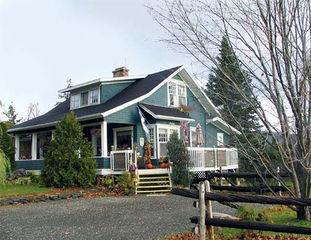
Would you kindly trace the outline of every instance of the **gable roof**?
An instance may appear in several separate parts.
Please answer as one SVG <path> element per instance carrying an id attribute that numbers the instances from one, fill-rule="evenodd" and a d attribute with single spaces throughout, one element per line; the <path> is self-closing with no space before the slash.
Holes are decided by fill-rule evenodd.
<path id="1" fill-rule="evenodd" d="M 152 116 L 153 118 L 158 119 L 168 120 L 181 121 L 185 120 L 188 121 L 194 121 L 194 119 L 193 119 L 186 114 L 180 111 L 176 108 L 165 107 L 153 105 L 142 103 L 140 103 L 139 106 L 142 109 Z"/>
<path id="2" fill-rule="evenodd" d="M 97 105 L 89 106 L 73 110 L 75 114 L 79 120 L 90 118 L 103 117 L 107 116 L 112 113 L 124 108 L 129 105 L 131 105 L 150 95 L 157 89 L 162 86 L 164 81 L 175 75 L 177 71 L 181 68 L 180 66 L 176 67 L 148 75 L 144 78 L 138 79 L 133 83 L 117 94 L 103 103 Z M 62 119 L 64 116 L 70 112 L 70 100 L 68 99 L 57 106 L 45 114 L 38 117 L 22 123 L 15 125 L 7 131 L 10 133 L 13 133 L 18 131 L 27 130 L 43 127 L 52 126 Z"/>

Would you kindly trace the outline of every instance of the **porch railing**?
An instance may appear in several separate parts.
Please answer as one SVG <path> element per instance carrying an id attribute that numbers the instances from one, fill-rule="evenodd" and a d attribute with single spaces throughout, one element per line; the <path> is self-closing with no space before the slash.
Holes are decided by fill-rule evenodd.
<path id="1" fill-rule="evenodd" d="M 111 151 L 110 158 L 111 156 L 111 166 L 113 171 L 128 171 L 129 169 L 130 161 L 131 163 L 132 159 L 133 150 L 124 150 L 120 151 Z"/>
<path id="2" fill-rule="evenodd" d="M 193 171 L 198 170 L 204 171 L 205 170 L 215 170 L 220 169 L 221 166 L 223 170 L 224 169 L 234 169 L 238 168 L 238 153 L 236 148 L 205 148 L 193 147 L 189 147 L 188 149 L 192 166 L 191 170 Z"/>

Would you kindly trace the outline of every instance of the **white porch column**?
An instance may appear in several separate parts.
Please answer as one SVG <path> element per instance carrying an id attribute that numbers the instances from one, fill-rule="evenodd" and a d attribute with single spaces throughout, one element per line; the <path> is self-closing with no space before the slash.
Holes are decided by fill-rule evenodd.
<path id="1" fill-rule="evenodd" d="M 102 153 L 102 157 L 108 157 L 108 149 L 107 132 L 107 121 L 103 121 L 101 124 L 101 145 Z"/>
<path id="2" fill-rule="evenodd" d="M 20 151 L 20 137 L 17 133 L 15 136 L 15 160 L 19 160 L 20 156 L 19 157 Z"/>
<path id="3" fill-rule="evenodd" d="M 32 136 L 32 148 L 31 146 L 32 154 L 32 159 L 37 159 L 37 133 L 33 133 Z"/>

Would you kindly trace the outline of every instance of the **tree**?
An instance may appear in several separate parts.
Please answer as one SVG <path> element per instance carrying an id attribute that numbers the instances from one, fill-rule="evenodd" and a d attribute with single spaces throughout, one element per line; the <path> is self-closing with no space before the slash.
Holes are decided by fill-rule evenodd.
<path id="1" fill-rule="evenodd" d="M 15 169 L 16 165 L 15 160 L 15 149 L 13 136 L 7 133 L 7 130 L 14 124 L 10 122 L 0 122 L 0 148 L 3 152 L 8 160 L 9 160 L 11 167 L 9 168 L 14 169 Z"/>
<path id="2" fill-rule="evenodd" d="M 276 149 L 281 159 L 282 168 L 291 174 L 294 185 L 294 193 L 288 191 L 293 197 L 310 198 L 311 194 L 311 145 L 311 46 L 310 38 L 311 34 L 311 7 L 310 0 L 277 0 L 273 1 L 253 0 L 238 0 L 232 1 L 222 0 L 211 2 L 192 0 L 164 0 L 156 6 L 148 8 L 155 19 L 168 33 L 168 42 L 177 49 L 182 49 L 199 63 L 203 71 L 210 70 L 215 64 L 228 79 L 228 85 L 236 90 L 255 112 L 267 133 L 273 140 Z M 244 79 L 253 96 L 257 98 L 260 104 L 256 105 L 250 98 L 218 62 L 215 53 L 215 49 L 219 49 L 223 35 L 227 38 L 229 44 L 241 61 L 239 67 L 244 69 L 252 80 L 245 76 Z M 254 147 L 242 130 L 245 141 L 253 151 L 254 155 L 244 154 L 253 165 L 255 155 L 267 172 L 271 174 L 285 186 L 285 182 L 277 173 L 268 155 Z M 305 207 L 297 207 L 297 218 L 311 220 L 309 208 Z M 257 171 L 263 181 L 266 181 L 261 171 Z M 276 133 L 281 137 L 276 139 Z"/>
<path id="3" fill-rule="evenodd" d="M 30 102 L 27 108 L 27 120 L 29 120 L 35 118 L 39 116 L 40 112 L 38 105 L 40 104 L 36 103 L 31 102 L 31 104 Z"/>
<path id="4" fill-rule="evenodd" d="M 18 115 L 16 112 L 14 107 L 12 103 L 9 106 L 7 111 L 3 112 L 3 114 L 7 117 L 9 122 L 10 122 L 14 125 L 20 122 L 21 122 L 22 119 L 17 119 L 17 115 Z"/>
<path id="5" fill-rule="evenodd" d="M 191 174 L 189 173 L 190 163 L 190 158 L 185 144 L 183 140 L 179 139 L 178 140 L 178 135 L 175 131 L 170 137 L 170 138 L 167 144 L 168 156 L 169 161 L 173 163 L 172 170 L 173 170 L 172 175 L 172 179 L 174 183 L 175 184 L 179 184 L 187 187 L 190 185 L 192 178 Z"/>
<path id="6" fill-rule="evenodd" d="M 6 174 L 11 171 L 11 168 L 9 160 L 6 157 L 6 156 L 0 148 L 0 183 L 4 182 L 6 178 Z"/>
<path id="7" fill-rule="evenodd" d="M 56 128 L 53 132 L 53 138 L 48 148 L 47 156 L 44 159 L 44 167 L 42 170 L 42 178 L 46 186 L 63 187 L 71 187 L 90 186 L 95 182 L 96 172 L 96 162 L 94 158 L 92 158 L 92 149 L 90 143 L 83 136 L 82 128 L 73 112 L 67 115 L 57 124 Z"/>

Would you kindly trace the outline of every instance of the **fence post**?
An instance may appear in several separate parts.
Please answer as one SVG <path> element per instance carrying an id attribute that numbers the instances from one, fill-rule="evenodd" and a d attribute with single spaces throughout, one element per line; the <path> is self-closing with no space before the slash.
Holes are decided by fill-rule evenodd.
<path id="1" fill-rule="evenodd" d="M 277 170 L 278 176 L 279 178 L 280 168 L 281 167 L 277 167 Z M 279 194 L 279 196 L 282 196 L 282 192 L 280 189 Z M 279 180 L 278 182 L 278 186 L 281 186 L 281 182 Z"/>
<path id="2" fill-rule="evenodd" d="M 213 218 L 212 205 L 211 201 L 209 200 L 206 201 L 207 217 L 208 219 L 212 219 Z M 214 227 L 212 225 L 208 225 L 210 226 L 207 226 L 208 236 L 209 236 L 209 240 L 214 240 Z M 206 193 L 212 192 L 211 191 L 210 186 L 210 182 L 207 180 L 205 180 L 205 189 Z"/>
<path id="3" fill-rule="evenodd" d="M 200 216 L 199 228 L 200 236 L 200 240 L 205 240 L 206 238 L 206 227 L 205 222 L 206 214 L 205 197 L 205 186 L 204 182 L 200 182 L 199 189 L 199 198 Z"/>
<path id="4" fill-rule="evenodd" d="M 222 176 L 220 176 L 220 186 L 224 185 L 223 184 L 222 180 Z M 220 174 L 222 174 L 222 166 L 220 166 Z"/>

